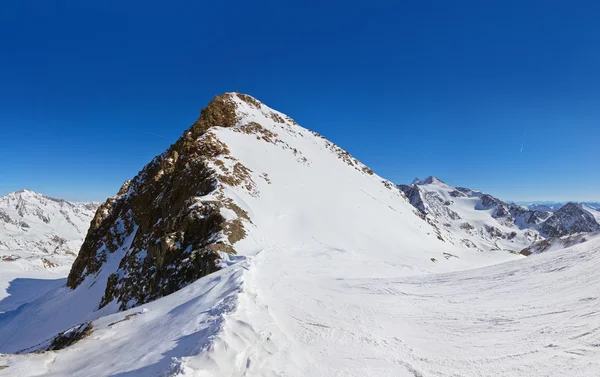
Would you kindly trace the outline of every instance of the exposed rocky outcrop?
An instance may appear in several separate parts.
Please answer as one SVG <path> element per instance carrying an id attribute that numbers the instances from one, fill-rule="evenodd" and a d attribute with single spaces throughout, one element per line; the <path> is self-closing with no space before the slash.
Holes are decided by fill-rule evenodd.
<path id="1" fill-rule="evenodd" d="M 246 168 L 238 162 L 228 174 L 218 173 L 209 166 L 219 156 L 227 156 L 229 149 L 209 132 L 212 127 L 234 127 L 237 122 L 233 93 L 215 97 L 202 111 L 199 118 L 169 149 L 143 168 L 135 178 L 125 183 L 116 196 L 109 199 L 98 208 L 78 257 L 69 275 L 67 285 L 75 289 L 88 277 L 97 273 L 110 258 L 111 254 L 117 254 L 119 266 L 108 278 L 105 293 L 100 303 L 102 307 L 115 300 L 122 310 L 171 293 L 199 278 L 217 270 L 221 253 L 236 253 L 232 245 L 245 236 L 242 219 L 249 220 L 244 211 L 222 195 L 219 189 L 219 181 L 232 185 L 252 185 L 248 180 Z M 237 219 L 227 221 L 220 212 L 221 208 L 229 208 L 238 215 Z"/>
<path id="2" fill-rule="evenodd" d="M 537 254 L 549 251 L 561 249 L 585 242 L 600 235 L 597 231 L 596 233 L 579 233 L 561 237 L 550 237 L 535 243 L 525 249 L 521 250 L 520 254 L 527 256 L 534 254 Z"/>
<path id="3" fill-rule="evenodd" d="M 499 218 L 506 217 L 510 216 L 510 212 L 506 204 L 500 200 L 488 194 L 482 194 L 480 198 L 481 198 L 480 202 L 476 207 L 476 209 L 481 210 L 486 210 L 493 209 L 491 216 L 495 218 Z"/>
<path id="4" fill-rule="evenodd" d="M 413 184 L 407 185 L 400 184 L 398 187 L 401 191 L 403 191 L 409 201 L 417 210 L 423 214 L 426 214 L 425 206 L 422 199 L 420 192 L 417 186 Z"/>

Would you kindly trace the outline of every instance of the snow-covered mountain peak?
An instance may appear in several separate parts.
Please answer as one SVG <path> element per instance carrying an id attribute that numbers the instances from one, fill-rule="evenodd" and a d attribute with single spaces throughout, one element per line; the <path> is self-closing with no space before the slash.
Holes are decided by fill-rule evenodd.
<path id="1" fill-rule="evenodd" d="M 536 229 L 528 229 L 523 224 L 529 221 L 533 221 L 530 213 L 521 213 L 513 215 L 511 207 L 499 199 L 480 191 L 461 187 L 453 187 L 434 177 L 429 177 L 415 184 L 398 186 L 404 191 L 412 205 L 433 222 L 441 229 L 442 237 L 458 245 L 479 250 L 504 250 L 516 252 L 530 245 L 541 238 Z"/>
<path id="2" fill-rule="evenodd" d="M 99 207 L 67 281 L 68 289 L 52 297 L 52 304 L 41 302 L 25 310 L 49 321 L 43 332 L 28 331 L 24 341 L 12 344 L 13 349 L 24 349 L 40 343 L 65 330 L 101 316 L 147 303 L 178 291 L 200 278 L 247 259 L 258 260 L 258 255 L 295 253 L 302 260 L 320 260 L 327 265 L 327 255 L 340 254 L 348 271 L 369 270 L 388 276 L 412 275 L 438 271 L 451 271 L 519 257 L 505 253 L 488 255 L 445 241 L 438 228 L 415 210 L 397 187 L 376 174 L 341 148 L 314 132 L 301 127 L 289 117 L 272 109 L 249 96 L 237 93 L 227 93 L 216 97 L 202 110 L 198 119 L 169 149 L 151 161 L 113 197 Z M 69 318 L 57 316 L 56 310 L 68 306 L 72 309 Z M 356 269 L 356 260 L 369 261 Z M 0 329 L 0 337 L 9 336 Z"/>
<path id="3" fill-rule="evenodd" d="M 251 96 L 238 93 L 226 93 L 216 97 L 202 110 L 198 119 L 168 150 L 154 159 L 134 178 L 125 184 L 116 196 L 101 205 L 68 279 L 71 288 L 93 284 L 95 288 L 106 287 L 98 299 L 99 307 L 112 303 L 124 308 L 151 300 L 176 290 L 196 279 L 218 269 L 222 261 L 233 255 L 265 247 L 265 238 L 292 246 L 301 240 L 313 242 L 320 237 L 320 242 L 340 245 L 339 235 L 313 227 L 325 219 L 340 226 L 349 221 L 362 224 L 361 229 L 381 234 L 383 238 L 395 239 L 386 226 L 377 224 L 393 213 L 410 213 L 407 218 L 386 222 L 395 226 L 407 222 L 434 242 L 440 242 L 435 229 L 415 215 L 401 193 L 394 185 L 378 176 L 344 150 L 319 135 L 300 126 L 288 116 L 270 108 Z M 355 214 L 341 215 L 348 210 L 348 203 L 360 203 L 366 200 L 375 203 L 375 207 L 366 205 L 358 207 L 363 213 L 359 220 Z M 346 246 L 371 248 L 373 243 L 366 235 Z M 304 236 L 297 231 L 296 221 L 303 222 Z M 429 268 L 431 261 L 425 257 L 425 266 Z M 283 228 L 278 231 L 265 231 L 274 227 Z"/>
<path id="4" fill-rule="evenodd" d="M 429 176 L 422 180 L 417 179 L 419 178 L 415 178 L 411 184 L 422 185 L 441 185 L 448 186 L 447 184 L 440 179 L 434 176 Z"/>
<path id="5" fill-rule="evenodd" d="M 491 195 L 478 190 L 462 187 L 453 187 L 432 176 L 409 185 L 399 185 L 415 208 L 438 223 L 439 227 L 447 232 L 445 238 L 452 240 L 458 237 L 461 243 L 482 249 L 499 248 L 516 251 L 512 248 L 525 248 L 544 237 L 558 237 L 580 232 L 594 232 L 600 230 L 600 211 L 591 207 L 595 204 L 569 202 L 559 207 L 558 211 L 546 206 L 526 206 L 505 202 Z M 458 228 L 453 224 L 459 222 Z"/>
<path id="6" fill-rule="evenodd" d="M 540 231 L 547 237 L 560 237 L 575 233 L 588 232 L 595 232 L 600 230 L 600 212 L 578 203 L 570 202 L 557 209 L 540 227 Z"/>
<path id="7" fill-rule="evenodd" d="M 13 192 L 0 197 L 0 249 L 9 250 L 21 250 L 37 254 L 68 253 L 75 255 L 78 251 L 97 206 L 97 203 L 77 203 L 49 197 L 31 190 L 25 189 Z"/>

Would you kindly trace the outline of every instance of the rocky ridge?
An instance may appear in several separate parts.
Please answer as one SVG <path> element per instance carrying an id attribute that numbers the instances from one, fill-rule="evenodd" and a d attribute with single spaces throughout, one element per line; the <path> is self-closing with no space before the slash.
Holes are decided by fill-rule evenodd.
<path id="1" fill-rule="evenodd" d="M 587 208 L 583 205 L 569 202 L 556 211 L 546 220 L 540 225 L 540 232 L 548 237 L 559 237 L 571 234 L 585 232 L 595 232 L 600 230 L 600 225 L 597 218 L 600 218 L 600 213 Z"/>
<path id="2" fill-rule="evenodd" d="M 215 97 L 202 111 L 199 118 L 167 151 L 153 159 L 136 177 L 124 184 L 115 197 L 109 199 L 98 208 L 79 255 L 69 275 L 67 285 L 72 288 L 79 286 L 88 276 L 92 276 L 102 268 L 111 254 L 118 255 L 119 267 L 109 276 L 100 308 L 115 299 L 123 309 L 172 293 L 193 281 L 218 269 L 220 253 L 235 254 L 234 244 L 245 235 L 243 222 L 250 222 L 247 214 L 224 196 L 222 190 L 223 184 L 242 185 L 252 191 L 247 169 L 240 163 L 229 159 L 232 169 L 225 174 L 220 174 L 208 164 L 223 165 L 229 158 L 227 146 L 217 140 L 210 131 L 211 127 L 235 127 L 238 121 L 232 93 Z M 233 218 L 227 221 L 221 210 L 228 210 L 233 213 Z"/>

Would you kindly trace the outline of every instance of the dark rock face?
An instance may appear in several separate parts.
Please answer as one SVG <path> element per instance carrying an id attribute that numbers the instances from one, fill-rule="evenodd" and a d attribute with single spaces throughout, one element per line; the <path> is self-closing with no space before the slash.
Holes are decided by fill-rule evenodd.
<path id="1" fill-rule="evenodd" d="M 484 194 L 482 192 L 478 191 L 463 187 L 456 187 L 456 190 L 461 193 L 465 195 L 463 196 L 470 197 L 480 197 Z"/>
<path id="2" fill-rule="evenodd" d="M 37 353 L 49 351 L 57 351 L 69 347 L 88 336 L 92 333 L 93 326 L 91 321 L 77 325 L 65 331 L 59 333 L 52 338 L 35 346 L 20 350 L 15 353 L 20 354 Z"/>
<path id="3" fill-rule="evenodd" d="M 224 200 L 198 201 L 199 198 L 215 192 L 218 178 L 206 163 L 215 156 L 229 153 L 227 147 L 206 131 L 213 127 L 233 127 L 236 123 L 235 105 L 230 94 L 215 97 L 201 113 L 200 118 L 164 153 L 157 157 L 139 172 L 135 178 L 125 183 L 117 195 L 109 199 L 98 208 L 80 252 L 70 272 L 67 283 L 69 287 L 75 289 L 89 276 L 98 273 L 111 254 L 122 255 L 118 268 L 108 279 L 104 296 L 101 301 L 100 308 L 116 299 L 122 310 L 150 301 L 173 292 L 201 277 L 218 269 L 219 255 L 217 251 L 235 253 L 231 245 L 245 235 L 241 222 L 225 221 L 220 212 L 221 207 L 230 208 L 243 217 L 243 211 L 232 203 Z M 223 241 L 222 234 L 229 235 L 231 242 Z"/>
<path id="4" fill-rule="evenodd" d="M 520 206 L 513 204 L 509 204 L 509 210 L 512 216 L 516 219 L 520 219 L 526 227 L 534 227 L 547 219 L 551 214 L 549 211 L 531 210 L 526 207 Z"/>
<path id="5" fill-rule="evenodd" d="M 396 186 L 403 192 L 404 192 L 408 199 L 411 204 L 412 205 L 423 214 L 427 214 L 425 208 L 418 186 L 414 185 L 405 185 L 401 184 Z"/>
<path id="6" fill-rule="evenodd" d="M 480 203 L 478 203 L 476 209 L 482 209 L 486 210 L 493 209 L 492 217 L 497 218 L 510 217 L 510 212 L 506 204 L 500 200 L 490 195 L 486 194 L 482 194 Z"/>
<path id="7" fill-rule="evenodd" d="M 574 233 L 587 232 L 592 232 L 600 230 L 600 226 L 592 214 L 585 210 L 580 205 L 573 203 L 567 203 L 546 220 L 540 227 L 540 232 L 547 237 L 558 237 Z"/>

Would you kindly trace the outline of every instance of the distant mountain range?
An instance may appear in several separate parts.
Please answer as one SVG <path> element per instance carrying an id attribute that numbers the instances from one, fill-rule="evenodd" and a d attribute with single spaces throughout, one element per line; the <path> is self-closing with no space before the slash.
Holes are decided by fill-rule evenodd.
<path id="1" fill-rule="evenodd" d="M 600 202 L 579 202 L 575 201 L 563 202 L 543 201 L 523 202 L 513 202 L 507 201 L 507 203 L 511 203 L 528 207 L 529 209 L 543 211 L 555 211 L 559 209 L 563 206 L 568 203 L 573 203 L 582 204 L 592 209 L 596 210 L 600 210 Z"/>
<path id="2" fill-rule="evenodd" d="M 20 190 L 0 197 L 0 250 L 19 250 L 41 254 L 70 254 L 74 257 L 77 255 L 98 205 L 97 203 L 77 203 L 49 197 L 30 190 Z"/>
<path id="3" fill-rule="evenodd" d="M 559 237 L 582 232 L 594 232 L 600 230 L 600 213 L 597 209 L 599 203 L 528 203 L 522 204 L 505 202 L 495 197 L 477 190 L 461 187 L 452 187 L 436 177 L 431 176 L 422 180 L 416 179 L 409 185 L 398 185 L 415 208 L 423 215 L 431 219 L 439 229 L 443 237 L 466 246 L 482 250 L 497 249 L 519 251 L 546 237 Z"/>

